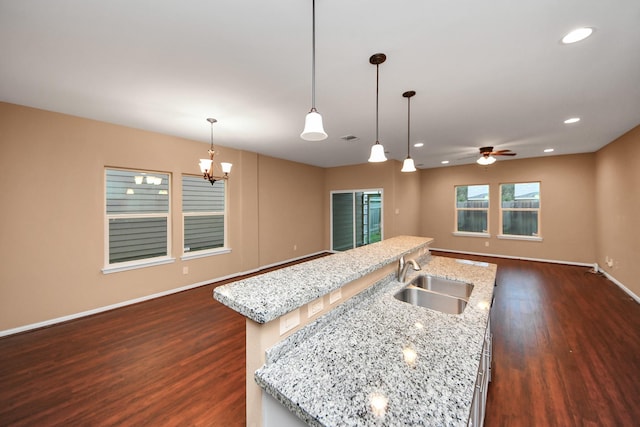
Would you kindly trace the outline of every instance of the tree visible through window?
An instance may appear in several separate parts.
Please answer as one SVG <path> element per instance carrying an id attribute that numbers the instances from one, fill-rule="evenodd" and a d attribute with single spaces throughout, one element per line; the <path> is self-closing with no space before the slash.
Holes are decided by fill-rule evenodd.
<path id="1" fill-rule="evenodd" d="M 538 237 L 540 233 L 540 182 L 530 182 L 528 183 L 519 183 L 501 184 L 501 227 L 503 235 L 524 236 L 529 236 Z"/>
<path id="2" fill-rule="evenodd" d="M 467 186 L 455 186 L 456 198 L 456 231 L 468 233 L 488 233 L 489 188 L 489 185 L 471 185 Z"/>
<path id="3" fill-rule="evenodd" d="M 332 192 L 331 202 L 332 218 L 331 224 L 332 230 L 332 250 L 343 251 L 383 240 L 382 239 L 382 190 L 371 190 L 367 191 L 348 191 Z"/>

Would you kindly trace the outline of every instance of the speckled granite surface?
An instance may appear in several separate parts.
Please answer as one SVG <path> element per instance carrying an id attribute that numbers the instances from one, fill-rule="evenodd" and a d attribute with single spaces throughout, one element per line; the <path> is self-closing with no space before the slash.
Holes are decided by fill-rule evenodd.
<path id="1" fill-rule="evenodd" d="M 269 352 L 266 365 L 256 372 L 255 379 L 261 387 L 310 425 L 327 426 L 413 425 L 464 426 L 468 421 L 495 281 L 496 265 L 462 262 L 449 258 L 431 257 L 422 270 L 411 275 L 427 273 L 473 283 L 474 288 L 465 311 L 459 315 L 446 314 L 408 304 L 395 299 L 393 295 L 404 286 L 393 277 L 388 277 L 285 340 Z M 385 408 L 377 415 L 372 408 L 372 398 L 386 402 Z M 404 357 L 412 352 L 416 355 L 414 363 Z"/>
<path id="2" fill-rule="evenodd" d="M 213 291 L 215 299 L 258 323 L 266 323 L 308 303 L 321 296 L 327 294 L 388 264 L 398 260 L 401 256 L 427 246 L 434 239 L 411 236 L 399 236 L 390 239 L 326 257 L 313 260 L 218 287 Z"/>

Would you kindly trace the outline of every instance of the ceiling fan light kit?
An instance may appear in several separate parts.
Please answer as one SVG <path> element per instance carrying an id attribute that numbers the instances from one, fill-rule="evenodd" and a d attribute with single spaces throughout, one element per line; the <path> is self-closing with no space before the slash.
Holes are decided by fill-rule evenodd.
<path id="1" fill-rule="evenodd" d="M 479 149 L 480 153 L 480 158 L 476 162 L 480 165 L 486 166 L 495 163 L 496 158 L 492 156 L 514 156 L 517 154 L 507 149 L 494 151 L 492 146 L 488 146 L 486 147 L 482 147 Z"/>

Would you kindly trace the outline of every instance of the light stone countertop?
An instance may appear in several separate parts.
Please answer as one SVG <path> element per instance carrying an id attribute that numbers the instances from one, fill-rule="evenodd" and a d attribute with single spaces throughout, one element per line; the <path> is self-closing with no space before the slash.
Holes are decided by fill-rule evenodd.
<path id="1" fill-rule="evenodd" d="M 220 302 L 258 323 L 265 323 L 275 319 L 374 271 L 396 261 L 402 256 L 419 249 L 426 248 L 434 239 L 414 236 L 398 236 L 386 240 L 295 265 L 217 287 L 214 290 L 214 298 Z"/>
<path id="2" fill-rule="evenodd" d="M 408 279 L 417 274 L 429 274 L 474 283 L 474 288 L 465 311 L 459 315 L 445 314 L 396 300 L 393 294 L 405 286 L 391 275 L 357 295 L 269 350 L 266 364 L 255 373 L 255 379 L 262 388 L 308 424 L 320 426 L 368 426 L 373 425 L 406 426 L 411 425 L 466 426 L 469 418 L 496 275 L 496 265 L 428 256 L 421 259 L 422 271 L 409 274 Z M 379 395 L 388 402 L 383 413 L 376 416 L 371 409 L 371 398 Z M 415 364 L 405 362 L 402 351 L 408 347 L 417 354 Z"/>

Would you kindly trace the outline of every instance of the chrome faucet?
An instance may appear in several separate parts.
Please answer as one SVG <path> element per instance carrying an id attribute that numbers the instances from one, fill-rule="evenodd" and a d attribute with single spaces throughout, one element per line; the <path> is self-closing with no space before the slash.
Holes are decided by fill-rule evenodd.
<path id="1" fill-rule="evenodd" d="M 415 271 L 422 270 L 420 266 L 414 259 L 410 259 L 405 262 L 404 256 L 401 256 L 398 262 L 398 281 L 403 282 L 405 281 L 406 276 L 408 268 L 411 265 Z"/>

